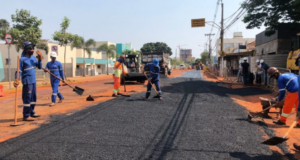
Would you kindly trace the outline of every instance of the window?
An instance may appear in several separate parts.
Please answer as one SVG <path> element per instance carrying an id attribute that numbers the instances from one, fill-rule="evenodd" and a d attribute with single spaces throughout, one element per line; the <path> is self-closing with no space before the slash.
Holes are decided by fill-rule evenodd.
<path id="1" fill-rule="evenodd" d="M 6 65 L 10 65 L 10 61 L 7 57 L 6 60 Z"/>
<path id="2" fill-rule="evenodd" d="M 76 65 L 76 68 L 79 69 L 80 68 L 79 65 Z"/>
<path id="3" fill-rule="evenodd" d="M 97 68 L 100 69 L 102 67 L 99 65 L 97 65 Z"/>

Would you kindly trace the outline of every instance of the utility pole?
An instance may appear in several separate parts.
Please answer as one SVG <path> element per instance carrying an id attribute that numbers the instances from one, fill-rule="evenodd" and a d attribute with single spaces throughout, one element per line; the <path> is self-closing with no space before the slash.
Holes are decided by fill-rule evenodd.
<path id="1" fill-rule="evenodd" d="M 222 11 L 221 12 L 221 30 L 220 35 L 221 33 L 220 37 L 221 43 L 220 50 L 221 48 L 221 53 L 223 53 L 224 33 L 224 17 L 223 19 L 224 13 L 224 5 L 222 2 L 221 7 Z M 224 67 L 224 63 L 223 63 L 224 61 L 223 54 L 221 54 L 221 69 L 220 73 L 221 71 L 221 76 L 225 75 L 223 73 Z"/>
<path id="2" fill-rule="evenodd" d="M 209 59 L 209 64 L 211 64 L 211 36 L 214 36 L 216 34 L 206 34 L 204 35 L 209 37 L 209 54 L 208 59 L 209 57 L 208 61 Z"/>

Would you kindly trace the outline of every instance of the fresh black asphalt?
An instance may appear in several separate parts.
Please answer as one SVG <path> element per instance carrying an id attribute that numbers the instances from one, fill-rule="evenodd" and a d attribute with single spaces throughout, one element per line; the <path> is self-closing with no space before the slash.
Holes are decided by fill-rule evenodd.
<path id="1" fill-rule="evenodd" d="M 261 124 L 246 122 L 247 113 L 245 109 L 232 101 L 227 94 L 235 94 L 244 96 L 249 95 L 262 94 L 267 92 L 256 88 L 236 89 L 235 90 L 219 86 L 215 83 L 184 76 L 184 78 L 161 78 L 163 96 L 163 100 L 153 99 L 146 101 L 141 99 L 145 93 L 139 94 L 133 94 L 130 98 L 122 97 L 79 111 L 70 116 L 62 116 L 54 117 L 52 122 L 19 137 L 0 143 L 0 159 L 19 160 L 37 160 L 60 159 L 65 160 L 84 159 L 110 159 L 131 160 L 154 159 L 185 160 L 189 159 L 200 160 L 240 159 L 244 160 L 274 160 L 283 158 L 294 159 L 288 152 L 285 144 L 278 146 L 285 155 L 283 156 L 277 152 L 270 150 L 268 146 L 259 143 L 264 140 L 263 136 L 265 131 L 269 136 L 273 136 L 273 131 Z M 151 96 L 155 96 L 153 91 Z"/>

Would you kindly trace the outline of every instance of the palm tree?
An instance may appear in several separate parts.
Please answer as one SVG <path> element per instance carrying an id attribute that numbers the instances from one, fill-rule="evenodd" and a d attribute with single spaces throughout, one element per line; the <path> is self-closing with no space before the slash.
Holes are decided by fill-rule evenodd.
<path id="1" fill-rule="evenodd" d="M 103 44 L 97 48 L 96 51 L 99 52 L 104 51 L 106 53 L 107 63 L 107 75 L 109 74 L 108 71 L 108 64 L 109 58 L 114 58 L 115 56 L 116 50 L 116 46 L 114 45 L 109 45 L 108 47 L 108 44 Z"/>
<path id="2" fill-rule="evenodd" d="M 85 50 L 88 54 L 90 59 L 91 53 L 91 48 L 90 48 L 91 46 L 95 47 L 96 45 L 96 43 L 94 39 L 89 39 L 86 41 L 84 41 L 84 38 L 77 35 L 74 35 L 74 40 L 72 44 L 71 45 L 71 49 L 75 48 L 74 47 L 78 48 L 83 49 L 84 53 L 83 63 L 83 67 L 84 71 L 83 72 L 83 77 L 87 76 L 86 75 L 85 62 Z"/>

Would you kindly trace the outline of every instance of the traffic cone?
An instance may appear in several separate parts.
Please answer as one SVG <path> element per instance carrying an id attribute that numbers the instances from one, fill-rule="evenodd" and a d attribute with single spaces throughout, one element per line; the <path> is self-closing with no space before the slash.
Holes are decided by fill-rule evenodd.
<path id="1" fill-rule="evenodd" d="M 5 95 L 3 88 L 3 85 L 0 85 L 0 97 L 4 97 Z"/>

